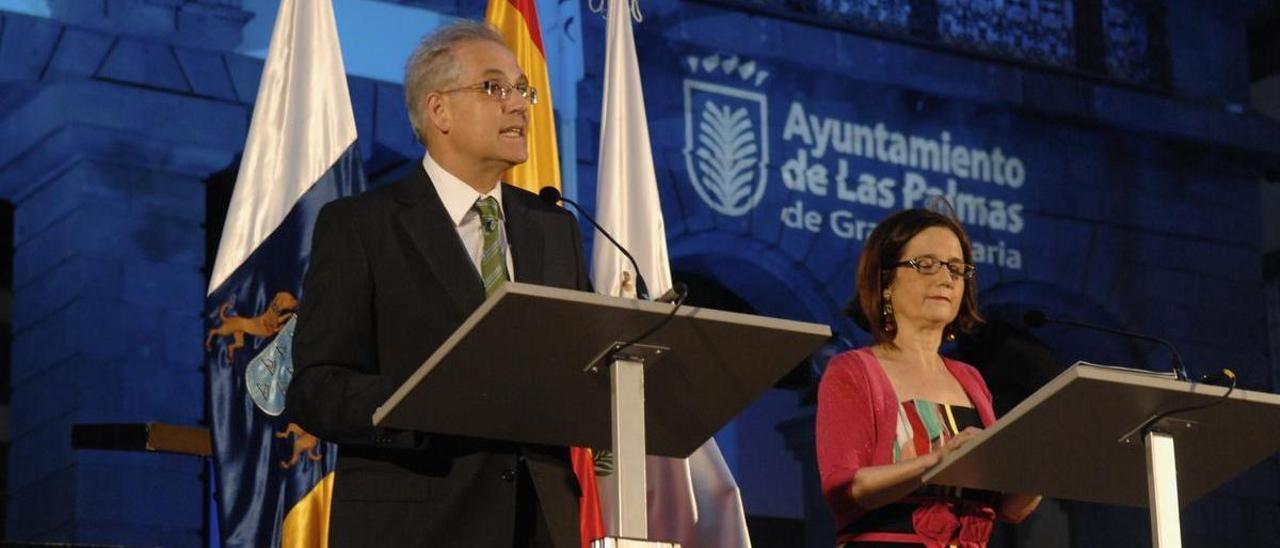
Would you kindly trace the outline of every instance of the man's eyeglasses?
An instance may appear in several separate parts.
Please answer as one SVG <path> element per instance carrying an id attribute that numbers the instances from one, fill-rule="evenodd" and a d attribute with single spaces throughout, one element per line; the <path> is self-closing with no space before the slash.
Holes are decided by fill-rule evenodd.
<path id="1" fill-rule="evenodd" d="M 519 83 L 511 86 L 496 80 L 487 80 L 477 84 L 439 91 L 440 94 L 444 94 L 462 91 L 478 91 L 505 101 L 514 92 L 527 100 L 531 106 L 537 104 L 538 94 L 536 89 L 526 83 Z"/>
<path id="2" fill-rule="evenodd" d="M 926 275 L 931 275 L 935 274 L 945 267 L 951 276 L 966 279 L 972 279 L 976 274 L 976 266 L 957 261 L 953 262 L 945 261 L 927 255 L 888 265 L 892 267 L 899 267 L 908 266 L 920 273 Z"/>

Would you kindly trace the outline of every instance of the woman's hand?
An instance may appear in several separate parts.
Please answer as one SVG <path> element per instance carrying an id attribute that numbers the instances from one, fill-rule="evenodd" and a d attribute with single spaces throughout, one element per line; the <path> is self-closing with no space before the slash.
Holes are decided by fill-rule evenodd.
<path id="1" fill-rule="evenodd" d="M 981 433 L 982 429 L 973 426 L 969 426 L 964 429 L 948 440 L 944 441 L 944 447 L 948 452 L 957 450 Z"/>
<path id="2" fill-rule="evenodd" d="M 979 428 L 971 426 L 964 429 L 951 438 L 943 440 L 938 448 L 933 451 L 929 454 L 930 462 L 927 468 L 931 468 L 941 462 L 944 457 L 951 452 L 959 449 L 983 431 Z"/>
<path id="3" fill-rule="evenodd" d="M 855 474 L 850 493 L 853 499 L 864 509 L 870 509 L 894 502 L 909 494 L 921 486 L 923 477 L 929 468 L 937 465 L 946 454 L 963 446 L 983 430 L 979 428 L 969 427 L 952 437 L 943 441 L 939 447 L 927 454 L 892 464 L 864 467 Z"/>

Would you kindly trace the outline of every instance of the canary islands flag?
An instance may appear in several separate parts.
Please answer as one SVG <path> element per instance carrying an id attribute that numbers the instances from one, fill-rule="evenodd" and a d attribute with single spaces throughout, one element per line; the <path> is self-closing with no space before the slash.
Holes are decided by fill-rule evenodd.
<path id="1" fill-rule="evenodd" d="M 207 334 L 205 345 L 215 458 L 216 498 L 222 544 L 230 546 L 326 546 L 336 447 L 320 441 L 289 421 L 284 398 L 292 374 L 291 343 L 302 278 L 309 261 L 310 240 L 316 215 L 323 203 L 364 190 L 365 180 L 355 144 L 356 129 L 330 0 L 281 0 L 258 91 L 247 141 L 211 276 L 205 311 Z"/>

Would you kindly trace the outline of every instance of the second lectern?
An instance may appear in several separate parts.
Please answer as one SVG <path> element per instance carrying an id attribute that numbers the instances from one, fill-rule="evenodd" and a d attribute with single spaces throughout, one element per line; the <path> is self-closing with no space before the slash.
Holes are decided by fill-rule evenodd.
<path id="1" fill-rule="evenodd" d="M 1147 372 L 1077 363 L 1016 406 L 996 423 L 947 457 L 924 476 L 926 482 L 1007 492 L 1037 493 L 1056 498 L 1150 508 L 1153 546 L 1161 548 L 1181 547 L 1179 509 L 1280 450 L 1280 402 L 1280 395 L 1186 382 Z"/>
<path id="2" fill-rule="evenodd" d="M 616 297 L 512 282 L 503 285 L 481 305 L 373 415 L 376 426 L 515 442 L 613 449 L 616 461 L 618 538 L 603 539 L 600 546 L 671 546 L 647 541 L 645 455 L 686 458 L 769 387 L 829 339 L 829 326 Z"/>

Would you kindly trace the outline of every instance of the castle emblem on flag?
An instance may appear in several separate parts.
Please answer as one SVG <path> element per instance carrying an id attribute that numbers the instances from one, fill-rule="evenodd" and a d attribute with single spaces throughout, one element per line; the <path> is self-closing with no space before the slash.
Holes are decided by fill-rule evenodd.
<path id="1" fill-rule="evenodd" d="M 683 85 L 685 120 L 685 145 L 683 150 L 688 174 L 692 184 L 703 201 L 714 210 L 727 216 L 741 216 L 752 210 L 762 197 L 767 183 L 768 149 L 767 95 L 750 88 L 757 88 L 768 78 L 769 72 L 757 68 L 755 61 L 742 61 L 737 55 L 722 59 L 718 54 L 705 57 L 689 56 L 686 60 L 690 72 L 716 78 L 717 82 L 686 78 Z"/>
<path id="2" fill-rule="evenodd" d="M 254 357 L 246 367 L 244 379 L 248 394 L 260 410 L 271 416 L 278 416 L 284 411 L 286 392 L 294 370 L 292 358 L 292 341 L 296 326 L 296 318 L 290 318 L 288 322 L 271 343 Z"/>
<path id="3" fill-rule="evenodd" d="M 269 344 L 251 359 L 245 369 L 244 379 L 247 392 L 258 408 L 267 415 L 278 416 L 283 412 L 285 404 L 285 394 L 293 373 L 292 352 L 292 341 L 296 323 L 297 299 L 290 293 L 282 291 L 276 293 L 263 313 L 252 317 L 228 316 L 233 304 L 228 301 L 219 307 L 219 324 L 208 332 L 205 350 L 210 351 L 215 340 L 224 337 L 231 337 L 232 341 L 226 348 L 226 364 L 233 364 L 235 353 L 246 345 L 245 336 L 252 336 L 262 339 L 274 337 Z"/>

